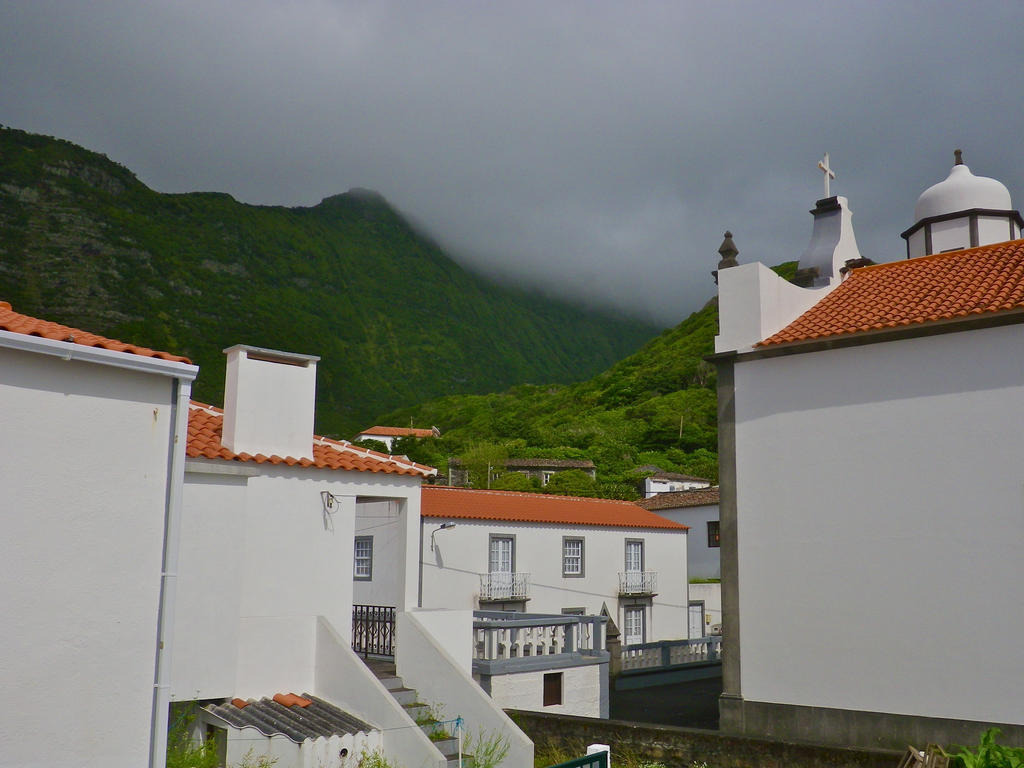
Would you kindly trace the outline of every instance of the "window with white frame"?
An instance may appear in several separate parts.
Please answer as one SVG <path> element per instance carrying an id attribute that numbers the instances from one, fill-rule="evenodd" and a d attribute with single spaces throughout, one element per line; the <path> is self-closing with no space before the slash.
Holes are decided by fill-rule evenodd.
<path id="1" fill-rule="evenodd" d="M 542 471 L 542 485 L 546 486 L 555 474 L 555 471 Z"/>
<path id="2" fill-rule="evenodd" d="M 624 641 L 627 646 L 643 644 L 644 640 L 644 606 L 626 606 L 624 609 Z"/>
<path id="3" fill-rule="evenodd" d="M 373 543 L 373 536 L 355 536 L 354 563 L 354 580 L 372 580 Z"/>
<path id="4" fill-rule="evenodd" d="M 575 537 L 563 537 L 563 577 L 584 577 L 584 542 L 583 538 Z"/>
<path id="5" fill-rule="evenodd" d="M 643 557 L 644 542 L 640 540 L 631 539 L 626 541 L 625 552 L 625 572 L 642 572 L 644 568 Z"/>

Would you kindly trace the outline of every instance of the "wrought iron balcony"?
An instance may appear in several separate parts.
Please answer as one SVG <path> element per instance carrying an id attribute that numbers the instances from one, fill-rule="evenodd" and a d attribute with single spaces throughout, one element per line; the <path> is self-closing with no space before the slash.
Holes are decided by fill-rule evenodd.
<path id="1" fill-rule="evenodd" d="M 529 573 L 500 573 L 480 573 L 480 593 L 479 598 L 481 602 L 520 601 L 529 599 Z"/>
<path id="2" fill-rule="evenodd" d="M 657 572 L 649 571 L 628 571 L 619 573 L 619 596 L 640 596 L 656 594 L 657 586 Z"/>

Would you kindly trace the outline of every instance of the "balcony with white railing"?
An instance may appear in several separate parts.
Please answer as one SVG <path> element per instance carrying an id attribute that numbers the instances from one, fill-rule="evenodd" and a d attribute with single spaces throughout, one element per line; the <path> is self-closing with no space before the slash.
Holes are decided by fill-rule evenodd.
<path id="1" fill-rule="evenodd" d="M 495 572 L 480 574 L 480 588 L 479 599 L 481 603 L 494 602 L 501 602 L 524 601 L 529 599 L 530 583 L 530 573 L 520 573 Z"/>
<path id="2" fill-rule="evenodd" d="M 535 668 L 563 666 L 568 664 L 606 662 L 608 658 L 606 648 L 606 617 L 537 614 L 497 611 L 474 611 L 473 631 L 474 671 L 494 674 L 499 668 L 503 671 L 514 671 L 519 668 Z"/>
<path id="3" fill-rule="evenodd" d="M 657 572 L 651 571 L 628 571 L 619 573 L 619 596 L 650 596 L 656 594 L 657 588 Z"/>

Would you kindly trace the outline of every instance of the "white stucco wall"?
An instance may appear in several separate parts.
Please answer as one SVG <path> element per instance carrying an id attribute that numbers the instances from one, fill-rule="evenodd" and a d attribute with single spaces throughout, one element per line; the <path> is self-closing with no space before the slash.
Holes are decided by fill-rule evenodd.
<path id="1" fill-rule="evenodd" d="M 346 642 L 350 638 L 353 597 L 353 553 L 355 524 L 359 502 L 378 496 L 399 500 L 401 507 L 415 507 L 418 518 L 419 479 L 401 476 L 207 460 L 187 463 L 184 510 L 176 637 L 181 650 L 174 657 L 173 694 L 175 699 L 264 696 L 311 686 L 314 678 L 314 638 L 311 617 L 322 616 Z M 415 560 L 416 540 L 395 564 L 381 559 L 380 568 L 396 567 L 408 575 L 407 559 Z M 324 510 L 321 491 L 335 495 L 331 511 Z M 416 597 L 415 569 L 403 593 Z"/>
<path id="2" fill-rule="evenodd" d="M 530 573 L 530 599 L 526 604 L 526 612 L 557 614 L 568 608 L 583 608 L 587 614 L 599 614 L 604 604 L 621 629 L 622 613 L 618 595 L 619 575 L 625 568 L 625 539 L 640 539 L 644 541 L 645 570 L 657 572 L 657 592 L 647 613 L 647 641 L 686 637 L 687 573 L 686 532 L 595 527 L 558 527 L 550 525 L 485 521 L 459 520 L 454 528 L 436 532 L 434 552 L 430 548 L 430 532 L 441 524 L 439 519 L 432 518 L 423 520 L 423 608 L 478 609 L 479 575 L 488 571 L 488 543 L 490 534 L 515 536 L 514 571 Z M 562 536 L 584 538 L 584 577 L 563 577 L 562 572 Z"/>
<path id="3" fill-rule="evenodd" d="M 0 766 L 50 766 L 71 763 L 83 766 L 144 765 L 148 763 L 171 425 L 172 383 L 171 378 L 0 348 L 0 430 L 4 445 L 0 471 L 0 507 L 4 519 L 0 540 L 0 611 L 5 626 L 0 635 L 0 675 L 5 693 L 0 708 Z M 100 702 L 117 702 L 115 712 Z"/>
<path id="4" fill-rule="evenodd" d="M 406 550 L 406 515 L 401 502 L 387 500 L 357 504 L 355 523 L 355 536 L 372 536 L 373 554 L 371 580 L 353 580 L 353 602 L 357 604 L 392 606 L 402 606 L 406 574 L 404 554 Z M 416 526 L 411 546 L 414 551 L 418 548 L 419 530 Z"/>
<path id="5" fill-rule="evenodd" d="M 491 678 L 491 696 L 498 705 L 506 709 L 518 709 L 595 718 L 601 718 L 601 695 L 600 673 L 603 665 L 594 665 L 498 675 Z M 563 704 L 545 706 L 543 702 L 544 674 L 562 674 Z"/>
<path id="6" fill-rule="evenodd" d="M 689 588 L 689 600 L 703 602 L 705 615 L 704 624 L 704 634 L 709 635 L 713 626 L 722 622 L 721 598 L 721 583 L 690 583 Z"/>
<path id="7" fill-rule="evenodd" d="M 1020 639 L 1024 634 L 1024 511 L 1020 414 L 1024 412 L 1024 333 L 1018 325 L 983 330 L 736 363 L 736 442 L 742 695 L 749 700 L 1011 723 L 1024 723 L 1019 682 L 1024 676 Z"/>
<path id="8" fill-rule="evenodd" d="M 690 527 L 687 537 L 687 570 L 689 579 L 702 578 L 720 578 L 720 547 L 709 547 L 707 522 L 719 520 L 719 508 L 717 504 L 654 510 L 658 515 Z"/>

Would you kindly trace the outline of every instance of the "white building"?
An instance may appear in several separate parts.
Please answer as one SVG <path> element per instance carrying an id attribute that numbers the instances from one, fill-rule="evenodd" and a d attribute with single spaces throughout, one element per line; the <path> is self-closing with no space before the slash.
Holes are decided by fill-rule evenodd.
<path id="1" fill-rule="evenodd" d="M 719 490 L 716 486 L 661 494 L 639 501 L 638 505 L 663 517 L 688 526 L 687 545 L 687 568 L 689 579 L 689 638 L 720 632 L 721 619 Z"/>
<path id="2" fill-rule="evenodd" d="M 198 370 L 184 358 L 137 347 L 19 314 L 4 302 L 0 304 L 0 429 L 4 445 L 0 462 L 0 508 L 3 512 L 3 534 L 0 538 L 0 607 L 5 629 L 0 634 L 0 678 L 6 693 L 0 706 L 0 766 L 163 766 L 166 726 L 173 583 L 161 573 L 173 574 L 184 456 L 181 448 L 191 384 Z"/>
<path id="3" fill-rule="evenodd" d="M 193 402 L 189 421 L 173 678 L 174 700 L 209 702 L 204 724 L 227 728 L 227 756 L 243 754 L 248 745 L 283 759 L 277 765 L 355 765 L 358 745 L 381 743 L 385 755 L 403 765 L 445 765 L 441 754 L 351 648 L 354 580 L 372 574 L 387 577 L 389 606 L 397 614 L 417 607 L 420 484 L 434 469 L 312 434 L 317 358 L 238 345 L 229 349 L 224 410 Z M 509 732 L 517 749 L 509 765 L 528 766 L 533 754 L 528 741 L 473 683 L 467 674 L 416 620 L 411 620 L 403 645 L 444 677 L 415 683 L 426 700 L 449 706 L 448 713 L 465 717 L 468 727 Z M 373 731 L 319 732 L 312 722 L 295 731 L 291 741 L 259 733 L 243 718 L 263 707 L 288 707 L 297 719 L 319 706 L 324 713 L 332 705 L 371 727 Z M 392 539 L 386 561 L 374 561 L 366 539 L 356 537 L 357 520 L 373 518 L 385 514 Z M 399 674 L 406 665 L 416 679 L 416 664 L 406 664 L 399 653 Z M 304 748 L 298 738 L 305 732 L 316 739 Z"/>
<path id="4" fill-rule="evenodd" d="M 637 472 L 651 473 L 644 478 L 643 487 L 643 497 L 648 499 L 660 494 L 677 492 L 710 487 L 712 482 L 707 479 L 674 472 L 666 472 L 653 465 L 637 467 Z"/>
<path id="5" fill-rule="evenodd" d="M 356 436 L 355 440 L 376 440 L 384 444 L 390 452 L 396 439 L 410 437 L 423 439 L 440 437 L 440 431 L 436 426 L 429 429 L 405 427 L 374 426 L 365 430 Z"/>
<path id="6" fill-rule="evenodd" d="M 723 730 L 848 745 L 904 747 L 908 743 L 975 743 L 983 728 L 997 724 L 1011 741 L 1024 744 L 1024 710 L 1021 699 L 1024 586 L 1020 418 L 1024 410 L 1024 244 L 1020 219 L 1004 186 L 956 165 L 947 180 L 927 190 L 918 201 L 915 225 L 905 232 L 909 260 L 862 267 L 843 197 L 818 201 L 812 246 L 800 264 L 808 289 L 788 284 L 760 264 L 719 265 L 721 332 L 718 338 L 722 566 L 725 644 L 721 720 Z"/>

